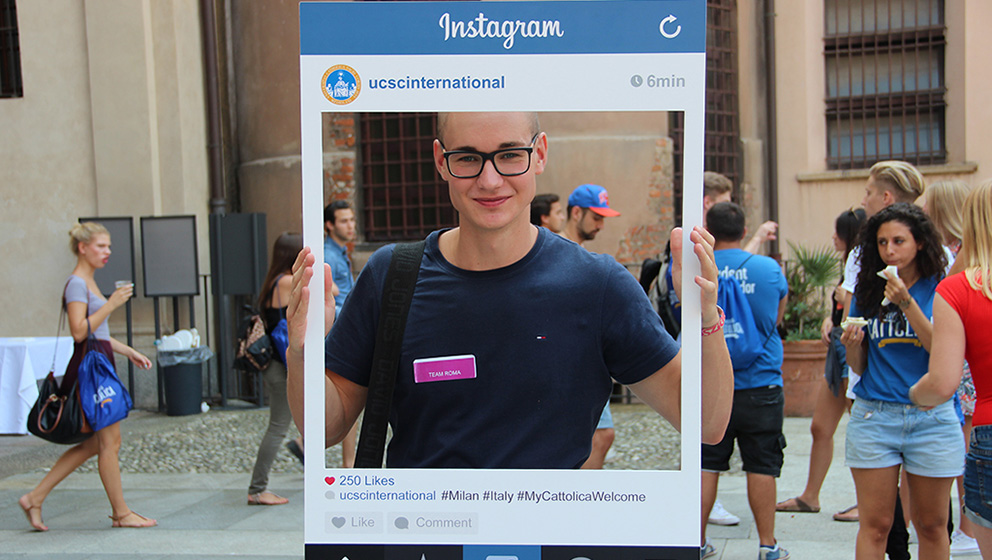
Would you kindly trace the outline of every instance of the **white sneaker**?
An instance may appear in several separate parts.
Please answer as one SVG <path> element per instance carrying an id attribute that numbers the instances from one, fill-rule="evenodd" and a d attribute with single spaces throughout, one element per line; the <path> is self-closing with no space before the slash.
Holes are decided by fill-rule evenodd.
<path id="1" fill-rule="evenodd" d="M 956 528 L 951 537 L 950 553 L 955 556 L 978 555 L 980 552 L 977 540 L 965 534 Z"/>
<path id="2" fill-rule="evenodd" d="M 729 526 L 740 524 L 740 517 L 728 512 L 722 505 L 718 498 L 715 502 L 708 518 L 708 523 L 716 525 Z"/>

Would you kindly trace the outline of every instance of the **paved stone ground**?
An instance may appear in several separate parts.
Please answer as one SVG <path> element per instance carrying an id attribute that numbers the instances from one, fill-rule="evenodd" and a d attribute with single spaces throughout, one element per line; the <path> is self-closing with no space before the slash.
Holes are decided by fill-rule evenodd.
<path id="1" fill-rule="evenodd" d="M 135 510 L 158 518 L 160 526 L 150 530 L 110 530 L 109 508 L 93 461 L 60 485 L 45 504 L 45 520 L 53 530 L 44 534 L 30 532 L 16 499 L 36 484 L 64 448 L 29 437 L 0 437 L 0 560 L 56 558 L 75 560 L 94 558 L 221 558 L 240 557 L 281 559 L 302 558 L 302 469 L 287 451 L 277 458 L 271 483 L 272 490 L 290 498 L 290 504 L 272 508 L 246 507 L 246 489 L 259 439 L 267 424 L 267 409 L 212 410 L 205 414 L 175 418 L 137 410 L 123 425 L 122 476 L 127 500 Z M 821 497 L 823 508 L 820 514 L 778 514 L 775 534 L 796 560 L 852 559 L 857 524 L 832 522 L 830 514 L 855 502 L 850 472 L 843 466 L 844 421 L 835 438 L 835 459 Z M 617 428 L 616 457 L 607 468 L 676 468 L 679 462 L 678 440 L 673 430 L 643 406 L 615 405 L 614 415 Z M 725 506 L 743 520 L 735 527 L 710 527 L 708 531 L 718 550 L 717 560 L 753 560 L 757 555 L 757 538 L 747 502 L 745 478 L 737 466 L 721 478 L 719 495 Z M 809 456 L 809 419 L 789 418 L 784 422 L 788 443 L 785 466 L 777 487 L 780 499 L 800 493 L 805 482 Z M 327 455 L 328 464 L 338 465 L 338 451 L 332 448 Z"/>
<path id="2" fill-rule="evenodd" d="M 125 473 L 251 473 L 259 442 L 268 422 L 268 409 L 241 408 L 232 410 L 211 410 L 207 413 L 180 417 L 170 417 L 138 410 L 122 424 L 121 470 Z M 613 405 L 617 435 L 614 447 L 615 456 L 606 467 L 612 469 L 678 469 L 680 462 L 678 433 L 658 415 L 643 405 Z M 45 472 L 65 448 L 43 442 L 35 438 L 9 436 L 0 438 L 0 478 L 20 472 Z M 302 465 L 284 448 L 276 458 L 272 468 L 273 473 L 303 473 Z M 327 450 L 326 459 L 328 465 L 340 465 L 340 445 Z M 82 473 L 97 472 L 96 459 L 91 459 L 76 472 Z M 298 437 L 298 431 L 292 425 L 288 437 Z"/>

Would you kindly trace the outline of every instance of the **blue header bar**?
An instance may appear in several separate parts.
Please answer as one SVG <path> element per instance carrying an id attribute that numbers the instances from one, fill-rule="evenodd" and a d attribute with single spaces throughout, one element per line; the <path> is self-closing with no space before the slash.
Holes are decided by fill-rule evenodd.
<path id="1" fill-rule="evenodd" d="M 558 1 L 510 2 L 349 2 L 305 3 L 300 5 L 301 55 L 473 55 L 520 54 L 705 53 L 706 0 L 641 0 L 585 1 L 563 0 Z"/>

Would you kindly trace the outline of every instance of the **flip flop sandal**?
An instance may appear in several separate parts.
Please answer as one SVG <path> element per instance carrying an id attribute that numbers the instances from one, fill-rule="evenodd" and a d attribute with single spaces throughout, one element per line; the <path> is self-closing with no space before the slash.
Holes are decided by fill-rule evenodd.
<path id="1" fill-rule="evenodd" d="M 119 516 L 112 515 L 108 516 L 112 521 L 112 528 L 146 528 L 153 527 L 157 525 L 156 521 L 143 516 L 132 511 L 128 511 L 127 513 Z M 144 521 L 139 524 L 133 525 L 124 525 L 121 521 L 132 514 Z"/>
<path id="2" fill-rule="evenodd" d="M 24 503 L 19 500 L 19 505 L 24 512 L 30 525 L 32 526 L 33 530 L 41 532 L 48 531 L 48 527 L 43 522 L 41 516 L 41 505 L 31 505 L 25 506 Z M 32 510 L 36 510 L 38 510 L 38 524 L 36 524 L 32 517 Z"/>
<path id="3" fill-rule="evenodd" d="M 840 522 L 859 522 L 859 516 L 855 515 L 847 515 L 853 510 L 857 509 L 857 504 L 849 507 L 834 514 L 833 519 Z"/>
<path id="4" fill-rule="evenodd" d="M 776 511 L 779 512 L 808 513 L 820 513 L 820 508 L 811 506 L 797 496 L 792 498 L 794 505 L 783 505 L 790 500 L 786 500 L 776 505 Z"/>

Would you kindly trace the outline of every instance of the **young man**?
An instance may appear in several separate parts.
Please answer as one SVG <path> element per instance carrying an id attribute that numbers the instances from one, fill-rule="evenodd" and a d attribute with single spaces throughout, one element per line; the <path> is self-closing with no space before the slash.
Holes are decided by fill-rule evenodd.
<path id="1" fill-rule="evenodd" d="M 324 252 L 324 259 L 331 267 L 334 284 L 339 290 L 334 299 L 336 314 L 340 315 L 344 303 L 354 286 L 354 276 L 346 244 L 355 240 L 356 234 L 356 221 L 354 212 L 348 202 L 336 199 L 324 208 L 324 227 L 325 231 Z M 342 467 L 351 468 L 355 465 L 357 434 L 357 422 L 352 427 L 342 441 Z M 303 462 L 302 437 L 286 443 L 290 451 Z"/>
<path id="2" fill-rule="evenodd" d="M 430 234 L 407 321 L 391 416 L 393 435 L 387 455 L 387 466 L 446 468 L 579 468 L 587 458 L 595 425 L 615 378 L 626 384 L 677 428 L 680 424 L 681 355 L 634 278 L 612 258 L 595 255 L 529 222 L 529 206 L 536 192 L 536 178 L 547 166 L 548 142 L 533 113 L 450 113 L 438 115 L 438 138 L 434 143 L 434 159 L 459 217 L 459 227 Z M 346 311 L 336 323 L 332 305 L 325 301 L 324 332 L 334 326 L 325 344 L 325 432 L 328 445 L 340 440 L 364 407 L 385 272 L 393 250 L 387 246 L 372 256 L 350 297 Z M 722 438 L 732 398 L 732 368 L 722 335 L 702 338 L 702 440 L 712 442 Z M 313 257 L 305 248 L 296 263 L 290 308 L 289 399 L 297 424 L 302 427 L 303 393 L 303 345 Z M 716 306 L 716 270 L 708 235 L 698 227 L 690 237 L 700 261 L 702 326 L 716 332 L 721 319 Z M 453 378 L 439 381 L 415 375 L 413 360 L 473 355 L 474 367 L 459 365 Z M 674 252 L 681 263 L 681 234 L 675 232 Z"/>
<path id="3" fill-rule="evenodd" d="M 784 404 L 782 376 L 783 346 L 776 327 L 783 315 L 789 288 L 780 266 L 771 258 L 746 252 L 741 247 L 745 231 L 745 217 L 742 207 L 730 202 L 722 202 L 711 207 L 707 213 L 708 229 L 715 239 L 715 260 L 721 278 L 734 277 L 741 283 L 759 338 L 764 341 L 761 352 L 752 363 L 734 371 L 734 393 L 731 419 L 724 439 L 716 445 L 704 445 L 702 453 L 702 523 L 703 547 L 701 558 L 716 555 L 716 550 L 705 537 L 709 513 L 716 497 L 719 473 L 728 470 L 736 439 L 739 446 L 747 479 L 748 500 L 754 517 L 759 539 L 759 560 L 785 560 L 790 554 L 776 543 L 774 532 L 776 493 L 776 479 L 780 474 L 783 461 L 784 436 L 782 432 Z"/>
<path id="4" fill-rule="evenodd" d="M 593 239 L 604 225 L 604 218 L 620 216 L 619 212 L 609 207 L 607 190 L 602 186 L 591 184 L 584 184 L 575 188 L 568 198 L 567 219 L 562 236 L 584 247 L 585 242 Z M 582 468 L 589 469 L 602 469 L 605 463 L 606 457 L 615 438 L 615 433 L 610 405 L 608 401 L 603 409 L 593 436 L 591 454 Z"/>
<path id="5" fill-rule="evenodd" d="M 710 208 L 719 203 L 724 202 L 731 202 L 733 184 L 729 178 L 719 173 L 709 171 L 705 171 L 703 176 L 704 180 L 703 201 L 703 213 L 704 227 L 706 224 L 706 217 Z"/>
<path id="6" fill-rule="evenodd" d="M 537 195 L 531 205 L 531 223 L 536 226 L 544 227 L 555 233 L 561 233 L 566 217 L 558 195 L 551 193 Z"/>
<path id="7" fill-rule="evenodd" d="M 704 227 L 707 213 L 712 206 L 721 202 L 731 202 L 731 197 L 733 185 L 729 178 L 719 173 L 709 171 L 704 173 L 704 190 L 703 205 Z M 756 254 L 764 242 L 775 239 L 778 225 L 775 221 L 766 221 L 759 226 L 754 236 L 742 248 L 749 253 Z"/>
<path id="8" fill-rule="evenodd" d="M 354 279 L 351 262 L 348 256 L 346 244 L 355 240 L 356 234 L 356 222 L 354 213 L 347 201 L 337 200 L 327 205 L 324 210 L 324 226 L 325 230 L 324 259 L 331 267 L 334 281 L 340 291 L 335 300 L 336 313 L 340 314 L 343 305 L 354 286 Z"/>

